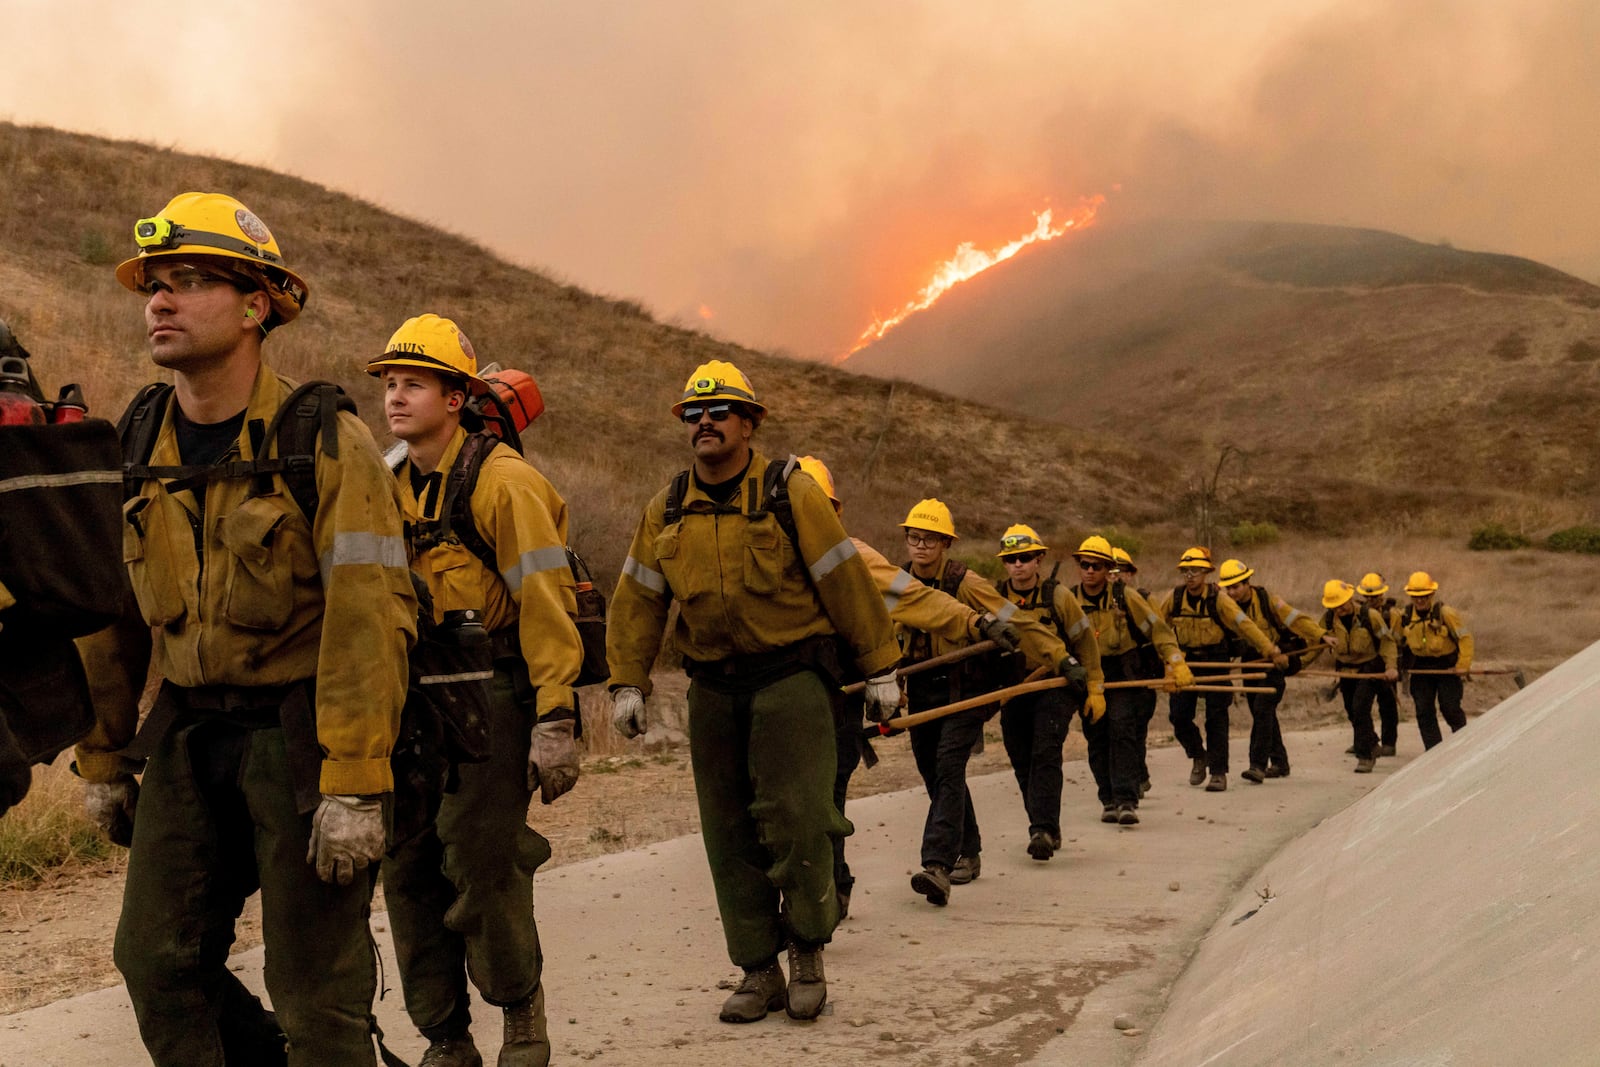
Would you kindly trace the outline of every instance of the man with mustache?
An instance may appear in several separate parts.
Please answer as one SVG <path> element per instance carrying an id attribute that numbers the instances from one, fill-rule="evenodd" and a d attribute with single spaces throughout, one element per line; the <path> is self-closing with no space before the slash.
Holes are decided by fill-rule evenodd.
<path id="1" fill-rule="evenodd" d="M 765 413 L 747 377 L 733 364 L 713 359 L 691 374 L 671 412 L 684 423 L 694 461 L 645 507 L 619 578 L 607 627 L 614 726 L 628 738 L 646 727 L 645 699 L 671 605 L 680 606 L 673 640 L 691 680 L 688 694 L 690 745 L 702 830 L 730 958 L 745 974 L 719 1013 L 725 1023 L 756 1022 L 781 1005 L 796 1019 L 816 1019 L 827 998 L 821 954 L 839 919 L 831 840 L 852 831 L 832 801 L 836 761 L 831 690 L 841 682 L 841 654 L 867 682 L 867 714 L 880 721 L 893 713 L 900 696 L 894 668 L 899 655 L 882 597 L 823 489 L 795 460 L 770 461 L 751 446 Z M 777 953 L 788 948 L 788 987 Z"/>

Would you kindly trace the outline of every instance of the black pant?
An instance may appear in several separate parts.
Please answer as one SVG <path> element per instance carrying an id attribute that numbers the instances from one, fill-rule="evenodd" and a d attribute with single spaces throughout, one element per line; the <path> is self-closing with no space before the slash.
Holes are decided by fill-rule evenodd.
<path id="1" fill-rule="evenodd" d="M 1142 739 L 1148 728 L 1148 719 L 1139 697 L 1149 691 L 1119 689 L 1106 692 L 1107 710 L 1099 722 L 1085 725 L 1089 765 L 1096 782 L 1098 798 L 1103 806 L 1126 804 L 1137 808 L 1140 795 L 1140 786 L 1146 775 Z"/>
<path id="2" fill-rule="evenodd" d="M 1252 716 L 1252 724 L 1249 745 L 1249 765 L 1264 770 L 1269 764 L 1287 768 L 1289 764 L 1277 712 L 1286 688 L 1285 677 L 1280 671 L 1270 670 L 1264 680 L 1253 683 L 1254 687 L 1271 687 L 1275 692 L 1249 694 L 1246 700 Z"/>
<path id="3" fill-rule="evenodd" d="M 1442 714 L 1454 733 L 1466 726 L 1466 717 L 1461 705 L 1463 686 L 1462 677 L 1449 675 L 1422 675 L 1412 674 L 1409 679 L 1409 690 L 1414 702 L 1417 724 L 1425 749 L 1430 749 L 1441 742 L 1442 738 L 1437 715 Z"/>
<path id="4" fill-rule="evenodd" d="M 1229 743 L 1229 710 L 1234 696 L 1227 693 L 1208 693 L 1176 692 L 1169 695 L 1169 718 L 1176 737 L 1190 759 L 1206 759 L 1211 775 L 1225 775 L 1228 771 Z M 1203 662 L 1216 662 L 1227 658 L 1226 653 L 1213 653 L 1208 650 L 1195 650 L 1186 653 Z M 1227 672 L 1227 668 L 1214 669 L 1194 669 L 1193 674 L 1197 684 L 1207 684 L 1206 680 Z M 1195 722 L 1197 703 L 1204 696 L 1205 714 L 1204 740 Z"/>
<path id="5" fill-rule="evenodd" d="M 843 817 L 850 778 L 862 760 L 863 698 L 860 694 L 846 696 L 834 689 L 834 700 L 836 756 L 837 765 L 833 795 L 835 806 Z M 835 883 L 838 890 L 849 894 L 855 881 L 845 858 L 845 838 L 836 836 L 833 841 Z"/>
<path id="6" fill-rule="evenodd" d="M 1397 743 L 1399 716 L 1398 694 L 1396 683 L 1384 681 L 1373 681 L 1374 689 L 1379 718 L 1381 723 L 1381 744 L 1390 748 L 1395 747 Z"/>
<path id="7" fill-rule="evenodd" d="M 1338 684 L 1347 716 L 1353 728 L 1355 754 L 1360 759 L 1372 759 L 1378 740 L 1373 724 L 1372 709 L 1374 702 L 1382 692 L 1388 692 L 1393 701 L 1393 690 L 1388 682 L 1377 679 L 1342 679 Z M 1385 668 L 1381 659 L 1362 664 L 1338 664 L 1339 670 L 1353 673 L 1383 673 Z"/>
<path id="8" fill-rule="evenodd" d="M 981 837 L 966 779 L 966 769 L 975 744 L 982 734 L 985 709 L 973 709 L 909 728 L 911 746 L 917 767 L 931 800 L 923 834 L 921 857 L 922 865 L 937 864 L 950 869 L 961 856 L 975 857 L 981 853 Z"/>
<path id="9" fill-rule="evenodd" d="M 1077 700 L 1063 689 L 1051 689 L 1016 697 L 1005 705 L 1000 713 L 1003 742 L 1020 789 L 1029 824 L 1030 835 L 1041 831 L 1059 837 L 1061 799 L 1063 786 L 1062 751 Z"/>

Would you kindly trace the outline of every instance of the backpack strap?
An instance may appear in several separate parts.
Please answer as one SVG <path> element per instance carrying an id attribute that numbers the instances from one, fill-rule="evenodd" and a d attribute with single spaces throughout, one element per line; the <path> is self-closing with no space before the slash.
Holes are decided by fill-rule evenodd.
<path id="1" fill-rule="evenodd" d="M 677 473 L 669 483 L 664 515 L 664 526 L 670 526 L 680 521 L 683 514 L 683 501 L 689 484 L 690 470 L 686 469 Z"/>
<path id="2" fill-rule="evenodd" d="M 968 570 L 967 566 L 959 560 L 951 558 L 946 561 L 943 575 L 939 582 L 940 589 L 952 597 L 956 596 Z"/>
<path id="3" fill-rule="evenodd" d="M 1153 644 L 1151 636 L 1142 630 L 1129 613 L 1124 589 L 1121 583 L 1110 582 L 1112 598 L 1128 624 L 1128 631 L 1136 647 Z"/>
<path id="4" fill-rule="evenodd" d="M 456 540 L 466 548 L 492 573 L 499 574 L 495 551 L 481 534 L 472 515 L 470 503 L 484 460 L 500 439 L 490 432 L 475 432 L 467 435 L 446 477 L 436 519 L 407 524 L 406 534 L 414 552 L 419 554 L 445 542 Z"/>
<path id="5" fill-rule="evenodd" d="M 1297 636 L 1285 625 L 1280 621 L 1272 607 L 1270 595 L 1262 586 L 1255 586 L 1252 591 L 1255 603 L 1259 605 L 1263 618 L 1270 624 L 1278 639 L 1280 644 Z"/>
<path id="6" fill-rule="evenodd" d="M 791 454 L 784 463 L 769 462 L 763 476 L 759 509 L 755 505 L 753 493 L 747 504 L 749 518 L 754 519 L 767 512 L 772 513 L 789 538 L 797 555 L 799 554 L 798 531 L 787 486 L 789 477 L 798 467 L 798 457 Z"/>
<path id="7" fill-rule="evenodd" d="M 130 498 L 137 494 L 137 484 L 153 476 L 147 463 L 154 449 L 156 438 L 174 389 L 170 383 L 156 382 L 145 386 L 130 403 L 118 421 L 117 432 L 122 447 L 125 497 Z"/>

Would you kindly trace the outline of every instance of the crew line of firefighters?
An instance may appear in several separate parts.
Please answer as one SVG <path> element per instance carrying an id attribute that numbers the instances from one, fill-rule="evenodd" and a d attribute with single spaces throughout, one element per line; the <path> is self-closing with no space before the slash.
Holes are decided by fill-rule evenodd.
<path id="1" fill-rule="evenodd" d="M 464 331 L 434 313 L 409 318 L 368 362 L 400 453 L 388 461 L 333 387 L 300 388 L 262 362 L 264 340 L 299 317 L 310 291 L 261 219 L 226 194 L 189 192 L 134 225 L 136 254 L 116 268 L 117 281 L 142 297 L 151 357 L 174 381 L 142 391 L 122 420 L 124 555 L 132 594 L 122 621 L 79 642 L 97 723 L 76 749 L 89 817 L 130 852 L 115 950 L 145 1046 L 157 1067 L 260 1063 L 373 1065 L 375 965 L 366 919 L 381 869 L 407 1012 L 428 1044 L 423 1067 L 482 1067 L 471 1029 L 469 984 L 504 1017 L 498 1067 L 544 1067 L 552 1058 L 531 882 L 551 848 L 526 817 L 533 797 L 552 804 L 578 782 L 578 680 L 605 674 L 589 662 L 568 553 L 568 508 L 554 485 L 472 416 L 488 385 Z M 779 1007 L 795 1019 L 816 1019 L 828 998 L 822 952 L 851 903 L 844 796 L 852 770 L 872 754 L 865 733 L 906 729 L 930 800 L 913 889 L 938 906 L 981 873 L 982 839 L 965 777 L 969 757 L 995 707 L 1029 821 L 1028 855 L 1045 862 L 1061 847 L 1062 743 L 1080 714 L 1104 822 L 1133 827 L 1150 784 L 1145 743 L 1161 689 L 1197 786 L 1227 788 L 1229 702 L 1245 693 L 1253 716 L 1246 781 L 1290 773 L 1276 714 L 1286 677 L 1329 650 L 1355 733 L 1356 771 L 1395 751 L 1397 669 L 1405 659 L 1424 745 L 1439 743 L 1438 713 L 1460 730 L 1462 678 L 1472 664 L 1472 638 L 1427 573 L 1411 574 L 1399 609 L 1379 575 L 1327 583 L 1317 618 L 1252 584 L 1253 571 L 1235 559 L 1215 569 L 1204 547 L 1183 553 L 1181 585 L 1157 597 L 1137 588 L 1134 560 L 1098 535 L 1078 545 L 1070 578 L 1042 570 L 1048 546 L 1030 526 L 1012 525 L 999 542 L 1006 580 L 994 585 L 949 555 L 958 529 L 945 503 L 922 499 L 906 515 L 903 567 L 846 533 L 832 476 L 816 458 L 771 461 L 752 446 L 767 409 L 740 368 L 716 359 L 695 368 L 672 404 L 690 463 L 644 506 L 610 603 L 604 658 L 614 727 L 629 738 L 646 731 L 652 672 L 669 623 L 688 675 L 689 755 L 727 955 L 744 975 L 719 1012 L 726 1023 L 753 1023 Z M 419 688 L 473 678 L 485 687 L 479 720 L 413 720 L 455 730 L 449 790 L 402 836 L 400 822 L 444 775 L 405 724 Z M 260 890 L 270 1013 L 226 965 L 237 915 Z M 441 631 L 493 664 L 490 671 L 419 670 L 419 655 L 440 655 Z M 141 723 L 147 673 L 162 683 Z"/>

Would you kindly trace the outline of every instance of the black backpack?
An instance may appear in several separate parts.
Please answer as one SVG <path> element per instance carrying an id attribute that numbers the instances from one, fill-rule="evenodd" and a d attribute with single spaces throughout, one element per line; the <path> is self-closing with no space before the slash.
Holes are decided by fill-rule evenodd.
<path id="1" fill-rule="evenodd" d="M 1255 603 L 1259 605 L 1262 616 L 1270 625 L 1276 636 L 1275 642 L 1281 651 L 1289 656 L 1289 666 L 1283 672 L 1286 677 L 1296 674 L 1305 666 L 1305 660 L 1298 654 L 1307 650 L 1308 646 L 1306 639 L 1295 633 L 1278 619 L 1276 612 L 1272 610 L 1270 596 L 1263 587 L 1253 586 L 1252 593 Z"/>
<path id="2" fill-rule="evenodd" d="M 477 484 L 483 462 L 502 437 L 487 431 L 468 434 L 446 478 L 437 519 L 405 524 L 405 536 L 414 556 L 439 544 L 455 540 L 470 551 L 491 573 L 500 573 L 494 551 L 480 533 L 471 512 L 470 501 Z M 576 686 L 586 686 L 606 681 L 610 675 L 605 653 L 606 637 L 606 598 L 595 588 L 589 566 L 568 546 L 564 547 L 576 587 L 577 614 L 574 619 L 583 647 L 583 658 Z M 394 466 L 397 473 L 405 465 L 403 458 Z"/>
<path id="3" fill-rule="evenodd" d="M 798 534 L 788 490 L 788 478 L 798 467 L 798 458 L 791 454 L 784 463 L 769 462 L 761 480 L 759 496 L 755 479 L 751 478 L 745 494 L 747 518 L 753 521 L 772 513 L 798 553 Z M 670 526 L 682 520 L 683 502 L 689 486 L 693 471 L 686 469 L 677 473 L 669 484 L 664 513 L 664 526 Z M 713 514 L 735 513 L 738 509 L 720 504 L 713 507 Z"/>

